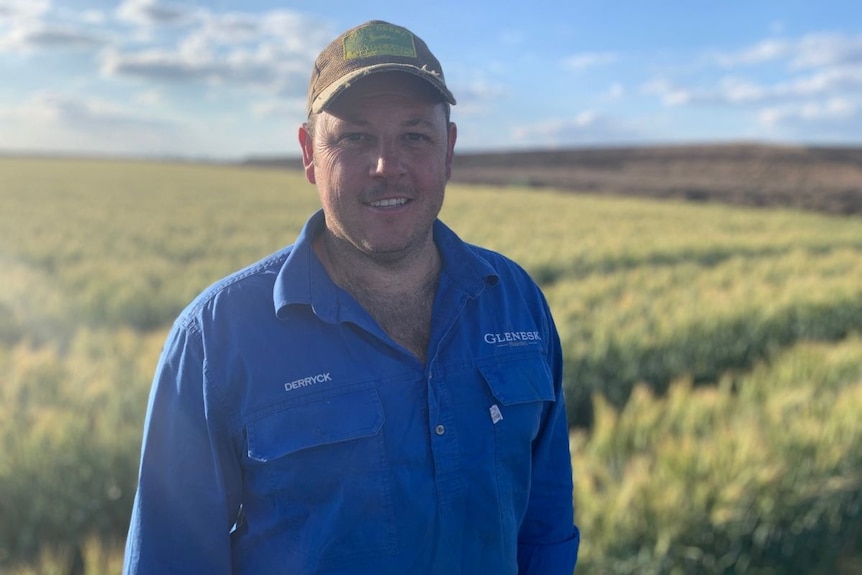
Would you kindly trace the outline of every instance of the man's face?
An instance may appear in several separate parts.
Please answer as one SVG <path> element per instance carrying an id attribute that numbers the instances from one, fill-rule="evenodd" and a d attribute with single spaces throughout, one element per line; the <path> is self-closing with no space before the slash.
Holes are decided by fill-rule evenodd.
<path id="1" fill-rule="evenodd" d="M 417 253 L 432 241 L 432 225 L 442 206 L 445 185 L 449 178 L 456 133 L 454 124 L 447 125 L 444 107 L 424 81 L 406 73 L 378 73 L 359 80 L 339 97 L 315 119 L 313 137 L 303 126 L 299 134 L 307 178 L 317 186 L 325 215 L 327 230 L 344 245 L 348 245 L 379 261 L 396 261 Z"/>

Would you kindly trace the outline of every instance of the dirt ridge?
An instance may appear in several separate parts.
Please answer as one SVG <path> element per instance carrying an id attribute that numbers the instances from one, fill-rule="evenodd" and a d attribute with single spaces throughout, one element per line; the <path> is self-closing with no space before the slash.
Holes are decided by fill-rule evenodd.
<path id="1" fill-rule="evenodd" d="M 781 146 L 752 144 L 660 146 L 598 149 L 580 149 L 456 155 L 453 170 L 453 181 L 467 183 L 559 188 L 567 191 L 679 199 L 704 202 L 718 202 L 750 206 L 795 208 L 833 214 L 862 215 L 862 148 Z"/>

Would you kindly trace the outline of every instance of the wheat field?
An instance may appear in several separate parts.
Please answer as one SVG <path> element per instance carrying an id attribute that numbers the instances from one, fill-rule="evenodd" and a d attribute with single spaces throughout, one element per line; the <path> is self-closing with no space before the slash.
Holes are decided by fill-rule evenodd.
<path id="1" fill-rule="evenodd" d="M 566 361 L 565 386 L 572 436 L 576 518 L 584 537 L 578 573 L 857 573 L 862 555 L 862 315 L 862 220 L 785 210 L 765 210 L 485 186 L 450 185 L 441 218 L 466 240 L 500 251 L 520 262 L 544 288 L 560 332 Z M 42 158 L 0 158 L 0 574 L 67 573 L 71 560 L 83 558 L 88 575 L 117 572 L 136 478 L 140 436 L 149 385 L 163 338 L 175 315 L 207 284 L 291 242 L 318 202 L 316 193 L 299 172 L 195 164 Z"/>

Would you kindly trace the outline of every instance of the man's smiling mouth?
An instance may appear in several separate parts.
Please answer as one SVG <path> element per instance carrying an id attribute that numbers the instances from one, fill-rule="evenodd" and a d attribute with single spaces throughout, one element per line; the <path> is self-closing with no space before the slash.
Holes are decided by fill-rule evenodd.
<path id="1" fill-rule="evenodd" d="M 391 198 L 370 202 L 369 205 L 373 207 L 394 207 L 403 205 L 407 203 L 409 199 L 403 198 Z"/>

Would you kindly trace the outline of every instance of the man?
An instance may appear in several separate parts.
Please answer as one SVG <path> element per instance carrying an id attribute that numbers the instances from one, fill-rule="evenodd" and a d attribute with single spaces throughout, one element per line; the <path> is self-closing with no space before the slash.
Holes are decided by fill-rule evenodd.
<path id="1" fill-rule="evenodd" d="M 323 209 L 311 217 L 295 244 L 210 287 L 182 313 L 170 334 L 156 373 L 146 422 L 139 483 L 127 545 L 125 571 L 129 574 L 500 574 L 569 575 L 577 559 L 578 533 L 573 524 L 571 469 L 561 381 L 562 359 L 557 333 L 543 295 L 522 269 L 499 254 L 465 244 L 437 219 L 450 173 L 457 131 L 447 112 L 454 101 L 440 66 L 423 41 L 405 29 L 375 20 L 344 33 L 318 57 L 308 91 L 308 122 L 298 132 L 307 177 L 318 189 Z"/>

